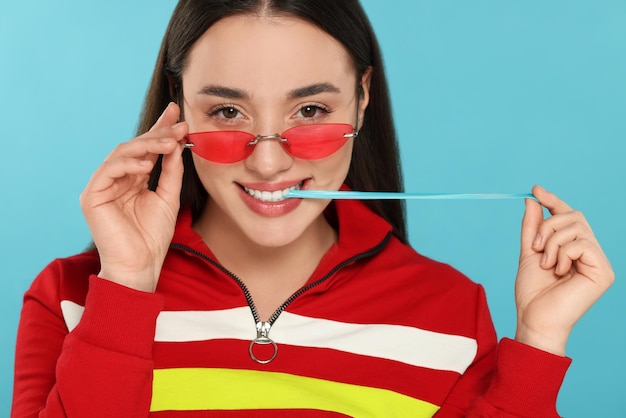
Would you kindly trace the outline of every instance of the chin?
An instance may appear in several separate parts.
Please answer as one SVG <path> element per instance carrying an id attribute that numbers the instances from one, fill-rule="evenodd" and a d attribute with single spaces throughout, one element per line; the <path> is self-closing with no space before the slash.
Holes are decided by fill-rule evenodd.
<path id="1" fill-rule="evenodd" d="M 261 247 L 272 248 L 277 248 L 286 246 L 298 240 L 298 238 L 302 237 L 306 229 L 306 225 L 287 225 L 277 222 L 276 225 L 265 225 L 265 227 L 261 227 L 257 223 L 254 228 L 244 229 L 244 233 L 249 240 L 254 244 Z"/>

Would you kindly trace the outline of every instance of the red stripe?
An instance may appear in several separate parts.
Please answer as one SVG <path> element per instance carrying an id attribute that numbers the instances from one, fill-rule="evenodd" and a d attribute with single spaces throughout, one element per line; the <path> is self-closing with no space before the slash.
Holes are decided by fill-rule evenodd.
<path id="1" fill-rule="evenodd" d="M 168 368 L 191 367 L 243 369 L 280 372 L 357 385 L 386 389 L 434 404 L 441 405 L 449 391 L 459 378 L 459 373 L 435 370 L 409 365 L 394 361 L 342 352 L 337 350 L 291 346 L 280 343 L 278 355 L 275 360 L 266 365 L 257 364 L 248 356 L 248 342 L 236 340 L 215 340 L 209 341 L 178 343 L 155 343 L 154 350 L 155 368 Z"/>

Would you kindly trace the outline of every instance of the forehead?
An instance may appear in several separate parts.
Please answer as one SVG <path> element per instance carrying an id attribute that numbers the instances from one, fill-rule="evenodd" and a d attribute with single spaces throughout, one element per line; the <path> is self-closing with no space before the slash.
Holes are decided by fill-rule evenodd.
<path id="1" fill-rule="evenodd" d="M 241 15 L 236 15 L 222 19 L 208 29 L 191 48 L 183 74 L 183 84 L 191 87 L 209 82 L 222 85 L 244 89 L 255 94 L 264 95 L 279 91 L 287 91 L 316 82 L 331 82 L 338 85 L 356 82 L 356 75 L 348 52 L 338 41 L 313 24 L 294 17 L 272 17 Z"/>

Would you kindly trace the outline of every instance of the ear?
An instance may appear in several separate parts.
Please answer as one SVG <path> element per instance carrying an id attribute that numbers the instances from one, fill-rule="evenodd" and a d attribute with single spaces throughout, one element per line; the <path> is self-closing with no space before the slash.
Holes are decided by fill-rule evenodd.
<path id="1" fill-rule="evenodd" d="M 370 88 L 373 69 L 370 65 L 365 71 L 361 77 L 359 84 L 359 95 L 360 93 L 359 102 L 359 124 L 358 129 L 360 130 L 363 124 L 364 117 L 365 111 L 369 103 L 370 97 Z"/>

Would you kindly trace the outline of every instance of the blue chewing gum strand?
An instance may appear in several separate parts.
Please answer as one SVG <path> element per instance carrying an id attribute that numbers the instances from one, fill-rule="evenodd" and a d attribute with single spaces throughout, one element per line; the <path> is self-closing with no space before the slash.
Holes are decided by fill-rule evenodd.
<path id="1" fill-rule="evenodd" d="M 492 193 L 488 194 L 472 193 L 423 193 L 389 192 L 372 192 L 350 191 L 306 190 L 292 190 L 284 197 L 289 198 L 330 199 L 347 199 L 366 200 L 389 199 L 405 199 L 403 200 L 415 199 L 432 200 L 436 199 L 461 200 L 510 199 L 532 199 L 539 203 L 539 201 L 532 193 L 510 194 Z"/>

